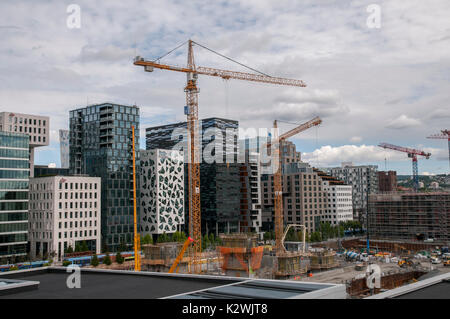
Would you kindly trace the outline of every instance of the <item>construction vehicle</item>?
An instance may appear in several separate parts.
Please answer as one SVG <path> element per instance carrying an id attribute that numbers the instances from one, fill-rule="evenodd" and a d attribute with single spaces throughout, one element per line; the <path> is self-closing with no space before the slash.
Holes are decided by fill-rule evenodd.
<path id="1" fill-rule="evenodd" d="M 400 266 L 402 268 L 409 266 L 412 266 L 413 264 L 413 262 L 408 258 L 403 258 L 398 261 L 398 266 Z"/>
<path id="2" fill-rule="evenodd" d="M 419 181 L 417 155 L 424 156 L 428 160 L 431 155 L 431 153 L 427 153 L 423 151 L 394 145 L 386 143 L 381 143 L 377 146 L 387 149 L 390 149 L 398 151 L 407 153 L 408 157 L 412 158 L 413 176 L 413 185 L 414 191 L 418 192 L 419 186 Z"/>
<path id="3" fill-rule="evenodd" d="M 188 247 L 194 240 L 190 237 L 188 237 L 188 238 L 184 243 L 180 252 L 174 261 L 174 262 L 168 272 L 169 273 L 173 273 L 174 271 L 178 272 L 178 266 L 184 255 Z"/>
<path id="4" fill-rule="evenodd" d="M 318 117 L 316 117 L 311 120 L 296 127 L 278 137 L 278 131 L 277 120 L 274 121 L 274 145 L 275 145 L 272 157 L 272 165 L 274 165 L 275 160 L 278 160 L 277 167 L 274 176 L 274 195 L 275 225 L 276 253 L 284 253 L 285 249 L 283 243 L 283 219 L 282 178 L 282 159 L 280 155 L 281 144 L 287 139 L 314 126 L 316 126 L 322 123 L 322 120 Z"/>
<path id="5" fill-rule="evenodd" d="M 134 65 L 143 66 L 145 71 L 149 72 L 153 72 L 155 68 L 165 70 L 187 73 L 187 83 L 184 89 L 186 96 L 186 105 L 183 110 L 187 116 L 188 135 L 189 145 L 187 152 L 188 156 L 188 185 L 189 207 L 189 235 L 194 239 L 193 254 L 193 263 L 194 273 L 200 273 L 201 246 L 201 221 L 200 198 L 200 158 L 199 143 L 198 106 L 198 99 L 199 89 L 197 86 L 198 75 L 205 75 L 219 77 L 225 80 L 234 79 L 297 87 L 307 87 L 303 81 L 269 76 L 210 49 L 191 40 L 188 40 L 188 50 L 187 67 L 181 67 L 159 63 L 160 59 L 164 57 L 185 44 L 179 46 L 153 61 L 147 61 L 137 55 L 134 61 Z M 199 66 L 195 65 L 193 48 L 194 44 L 251 70 L 260 74 L 246 73 Z"/>

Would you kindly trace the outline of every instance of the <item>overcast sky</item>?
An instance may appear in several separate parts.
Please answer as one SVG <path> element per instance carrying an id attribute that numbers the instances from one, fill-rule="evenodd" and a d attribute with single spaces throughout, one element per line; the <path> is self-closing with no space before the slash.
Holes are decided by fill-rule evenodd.
<path id="1" fill-rule="evenodd" d="M 299 123 L 318 115 L 323 119 L 323 124 L 292 139 L 308 161 L 315 166 L 334 166 L 343 161 L 352 161 L 356 164 L 376 164 L 380 170 L 395 169 L 400 174 L 411 174 L 411 163 L 406 154 L 385 151 L 375 145 L 382 142 L 423 149 L 433 154 L 429 160 L 419 159 L 419 172 L 427 174 L 449 173 L 447 141 L 426 139 L 430 135 L 450 127 L 450 4 L 449 0 L 367 1 L 322 0 L 162 1 L 75 1 L 33 1 L 1 0 L 0 7 L 0 110 L 51 116 L 51 145 L 36 152 L 37 164 L 59 163 L 58 129 L 68 129 L 68 110 L 106 101 L 131 105 L 136 103 L 141 108 L 141 145 L 144 145 L 144 128 L 183 120 L 185 75 L 159 70 L 149 74 L 131 63 L 136 54 L 153 60 L 190 38 L 197 42 L 270 75 L 299 79 L 306 82 L 308 88 L 294 88 L 200 76 L 199 118 L 218 116 L 238 120 L 241 127 L 271 127 L 274 118 Z M 244 71 L 245 69 L 195 46 L 196 65 Z M 69 28 L 67 8 L 72 2 L 81 8 L 81 28 Z M 380 28 L 369 28 L 367 21 L 372 12 L 367 11 L 369 4 L 377 4 L 381 10 Z M 186 45 L 161 61 L 169 64 L 186 65 L 186 49 Z M 293 128 L 288 124 L 282 124 L 281 131 Z"/>

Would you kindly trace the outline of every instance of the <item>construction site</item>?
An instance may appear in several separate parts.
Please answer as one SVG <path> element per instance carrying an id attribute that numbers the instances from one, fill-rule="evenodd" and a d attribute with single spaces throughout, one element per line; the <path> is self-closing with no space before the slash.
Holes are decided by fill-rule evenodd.
<path id="1" fill-rule="evenodd" d="M 141 245 L 136 226 L 136 198 L 135 203 L 135 221 L 134 264 L 113 265 L 114 269 L 142 271 L 210 275 L 267 279 L 296 280 L 315 282 L 331 282 L 345 284 L 349 298 L 359 298 L 411 282 L 428 273 L 433 267 L 422 260 L 418 262 L 418 251 L 425 250 L 431 251 L 433 247 L 422 244 L 386 241 L 374 241 L 377 237 L 413 241 L 419 236 L 431 238 L 444 243 L 448 240 L 450 221 L 449 207 L 450 197 L 449 193 L 418 193 L 417 155 L 429 158 L 431 154 L 416 150 L 383 143 L 378 146 L 407 153 L 412 159 L 413 166 L 414 194 L 389 194 L 371 195 L 369 202 L 370 210 L 368 219 L 370 242 L 360 239 L 344 240 L 308 245 L 305 239 L 306 226 L 298 224 L 285 224 L 283 203 L 282 166 L 281 146 L 287 139 L 322 123 L 318 116 L 282 134 L 278 135 L 278 120 L 273 121 L 275 136 L 265 147 L 270 150 L 273 179 L 273 200 L 275 240 L 268 244 L 262 243 L 258 235 L 250 233 L 234 233 L 220 234 L 220 244 L 213 249 L 203 250 L 201 226 L 199 146 L 191 142 L 188 151 L 188 212 L 189 238 L 183 243 L 178 242 Z M 135 58 L 134 65 L 144 67 L 145 71 L 152 72 L 156 69 L 187 73 L 187 83 L 185 89 L 187 105 L 185 111 L 190 141 L 198 140 L 198 75 L 218 77 L 227 80 L 232 79 L 298 87 L 306 87 L 302 81 L 195 66 L 193 45 L 215 52 L 189 39 L 188 44 L 188 63 L 186 69 L 147 60 L 139 56 Z M 381 288 L 371 291 L 366 284 L 366 267 L 374 264 L 379 265 L 381 270 Z M 290 228 L 302 229 L 303 238 L 301 242 L 285 245 L 285 239 Z M 247 220 L 242 227 L 249 227 Z M 136 174 L 134 169 L 134 185 Z"/>

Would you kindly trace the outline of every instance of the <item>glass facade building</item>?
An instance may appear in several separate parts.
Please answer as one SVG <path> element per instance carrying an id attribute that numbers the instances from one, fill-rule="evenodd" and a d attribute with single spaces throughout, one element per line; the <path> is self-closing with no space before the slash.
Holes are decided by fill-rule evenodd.
<path id="1" fill-rule="evenodd" d="M 239 166 L 237 162 L 238 148 L 238 121 L 218 118 L 208 118 L 200 121 L 199 131 L 201 131 L 202 159 L 200 166 L 201 217 L 202 221 L 202 233 L 222 233 L 239 231 L 240 184 L 239 173 Z M 150 150 L 158 148 L 184 150 L 186 164 L 188 158 L 187 145 L 187 122 L 178 123 L 155 127 L 146 128 L 146 149 Z M 186 216 L 185 231 L 188 227 L 188 213 L 189 208 L 188 201 L 188 164 L 185 165 L 185 198 Z M 205 159 L 209 155 L 216 158 L 218 162 Z M 216 156 L 216 152 L 221 152 L 222 156 Z M 232 162 L 227 164 L 227 159 Z"/>
<path id="2" fill-rule="evenodd" d="M 26 256 L 28 233 L 28 198 L 29 176 L 30 171 L 29 166 L 29 138 L 26 134 L 7 132 L 0 132 L 0 259 L 1 263 L 8 262 L 14 262 L 17 257 Z"/>
<path id="3" fill-rule="evenodd" d="M 102 245 L 110 251 L 116 251 L 121 243 L 132 244 L 134 232 L 133 203 L 132 134 L 132 126 L 135 126 L 135 151 L 137 171 L 139 166 L 139 108 L 135 106 L 127 106 L 108 103 L 104 103 L 70 111 L 70 174 L 86 174 L 90 176 L 102 178 L 101 197 L 101 223 Z M 139 181 L 137 177 L 137 198 L 139 198 Z"/>

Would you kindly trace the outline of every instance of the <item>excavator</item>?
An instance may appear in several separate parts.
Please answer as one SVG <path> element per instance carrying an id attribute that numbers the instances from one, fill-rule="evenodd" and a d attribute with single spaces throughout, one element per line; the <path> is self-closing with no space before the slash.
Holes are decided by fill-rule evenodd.
<path id="1" fill-rule="evenodd" d="M 400 266 L 402 268 L 409 266 L 413 266 L 413 263 L 411 259 L 409 258 L 403 258 L 398 261 L 398 266 Z"/>

